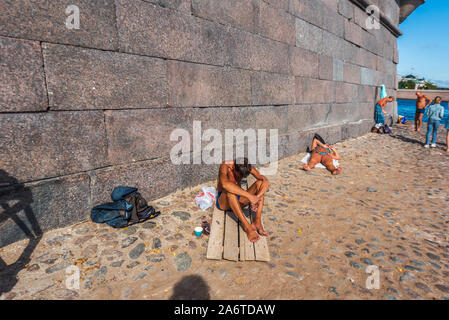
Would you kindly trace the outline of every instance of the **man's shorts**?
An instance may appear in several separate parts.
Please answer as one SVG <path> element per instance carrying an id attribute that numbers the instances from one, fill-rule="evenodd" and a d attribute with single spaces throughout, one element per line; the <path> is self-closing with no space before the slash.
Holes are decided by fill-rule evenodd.
<path id="1" fill-rule="evenodd" d="M 224 210 L 220 208 L 219 204 L 219 200 L 220 196 L 222 193 L 223 192 L 218 192 L 216 202 L 216 206 L 219 210 L 224 211 Z M 239 200 L 240 199 L 240 195 L 237 195 L 237 199 Z"/>
<path id="2" fill-rule="evenodd" d="M 425 108 L 421 108 L 423 109 L 416 109 L 416 113 L 419 114 L 424 114 L 425 112 Z"/>

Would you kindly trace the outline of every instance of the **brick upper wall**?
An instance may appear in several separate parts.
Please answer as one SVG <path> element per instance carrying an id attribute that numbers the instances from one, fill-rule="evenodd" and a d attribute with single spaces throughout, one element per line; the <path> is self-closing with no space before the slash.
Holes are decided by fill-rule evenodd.
<path id="1" fill-rule="evenodd" d="M 30 207 L 43 231 L 87 219 L 92 206 L 108 200 L 113 187 L 120 184 L 137 186 L 150 201 L 180 188 L 195 185 L 216 177 L 216 166 L 196 165 L 173 166 L 168 155 L 174 143 L 168 138 L 173 129 L 182 128 L 192 131 L 193 120 L 202 121 L 203 129 L 277 128 L 279 132 L 279 155 L 284 157 L 304 151 L 313 133 L 318 132 L 333 142 L 366 133 L 372 125 L 374 105 L 379 93 L 378 85 L 385 84 L 390 94 L 396 93 L 397 38 L 383 26 L 378 30 L 367 29 L 365 12 L 348 0 L 56 0 L 50 1 L 0 0 L 0 122 L 2 130 L 0 137 L 0 201 L 7 204 L 17 201 L 21 203 L 14 214 L 27 222 L 26 208 Z M 11 219 L 2 219 L 0 214 L 0 247 L 26 235 Z M 65 27 L 67 5 L 77 5 L 80 10 L 80 30 L 70 30 Z M 379 1 L 380 9 L 394 21 L 398 21 L 399 11 L 396 1 Z"/>

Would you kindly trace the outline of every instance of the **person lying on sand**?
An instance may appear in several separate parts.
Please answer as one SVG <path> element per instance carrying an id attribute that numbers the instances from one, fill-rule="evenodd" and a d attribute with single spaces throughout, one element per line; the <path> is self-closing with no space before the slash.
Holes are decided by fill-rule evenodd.
<path id="1" fill-rule="evenodd" d="M 335 147 L 323 143 L 324 140 L 320 139 L 315 135 L 312 143 L 312 147 L 310 160 L 308 164 L 302 163 L 304 170 L 309 171 L 315 167 L 319 163 L 325 166 L 327 170 L 329 170 L 333 175 L 337 175 L 342 172 L 342 168 L 340 165 L 337 169 L 333 164 L 333 160 L 339 160 L 340 158 L 338 153 Z"/>
<path id="2" fill-rule="evenodd" d="M 264 195 L 267 191 L 269 187 L 269 182 L 267 178 L 261 174 L 249 163 L 247 158 L 224 162 L 220 165 L 217 186 L 218 195 L 216 204 L 217 208 L 223 211 L 231 210 L 235 213 L 242 224 L 243 228 L 250 242 L 255 242 L 260 239 L 259 235 L 265 236 L 269 235 L 263 228 L 261 221 L 261 216 L 264 203 Z M 247 191 L 243 190 L 240 186 L 241 180 L 247 177 L 251 173 L 257 180 L 254 184 L 249 187 Z M 250 209 L 256 213 L 254 221 L 250 224 L 245 217 L 242 208 L 250 203 Z"/>

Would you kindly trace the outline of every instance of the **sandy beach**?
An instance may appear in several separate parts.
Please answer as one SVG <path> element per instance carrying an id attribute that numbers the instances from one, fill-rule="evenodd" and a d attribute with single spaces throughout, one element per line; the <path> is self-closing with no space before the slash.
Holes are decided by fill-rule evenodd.
<path id="1" fill-rule="evenodd" d="M 176 192 L 151 203 L 163 213 L 153 220 L 124 229 L 113 229 L 107 226 L 87 222 L 45 233 L 32 254 L 30 260 L 15 262 L 26 247 L 28 241 L 22 241 L 0 249 L 0 256 L 8 266 L 0 267 L 0 299 L 445 299 L 449 298 L 449 154 L 444 151 L 445 130 L 440 132 L 437 149 L 423 149 L 425 131 L 414 133 L 411 126 L 393 127 L 393 135 L 369 134 L 335 144 L 342 157 L 343 174 L 335 177 L 322 168 L 307 172 L 300 169 L 300 161 L 304 153 L 280 160 L 278 175 L 269 177 L 271 185 L 266 197 L 266 208 L 263 214 L 265 229 L 270 232 L 268 242 L 271 258 L 271 262 L 248 262 L 212 261 L 206 259 L 207 236 L 195 237 L 192 229 L 200 224 L 203 217 L 211 218 L 212 208 L 202 212 L 192 201 L 202 186 L 211 186 L 217 182 L 212 181 L 190 189 Z M 69 290 L 66 286 L 66 267 L 76 265 L 81 271 L 80 290 Z M 371 275 L 365 272 L 368 265 L 378 266 L 380 289 L 366 289 L 366 279 Z"/>

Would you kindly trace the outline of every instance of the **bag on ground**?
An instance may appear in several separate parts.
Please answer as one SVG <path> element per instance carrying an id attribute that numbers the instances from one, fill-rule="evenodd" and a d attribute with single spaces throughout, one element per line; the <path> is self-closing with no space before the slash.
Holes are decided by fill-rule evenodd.
<path id="1" fill-rule="evenodd" d="M 202 187 L 202 192 L 198 194 L 195 198 L 195 202 L 199 208 L 200 207 L 204 212 L 206 210 L 215 204 L 217 193 L 216 189 L 213 187 Z"/>
<path id="2" fill-rule="evenodd" d="M 115 187 L 111 195 L 112 202 L 99 205 L 94 207 L 91 212 L 91 218 L 94 223 L 105 223 L 115 228 L 123 228 L 133 224 L 141 222 L 158 216 L 161 212 L 156 212 L 152 206 L 149 206 L 147 202 L 139 192 L 137 188 L 122 186 Z"/>

